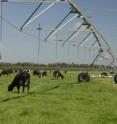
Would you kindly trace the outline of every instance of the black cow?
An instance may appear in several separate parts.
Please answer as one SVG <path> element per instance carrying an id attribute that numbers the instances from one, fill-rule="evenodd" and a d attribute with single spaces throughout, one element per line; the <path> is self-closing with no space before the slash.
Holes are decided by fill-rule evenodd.
<path id="1" fill-rule="evenodd" d="M 66 75 L 68 71 L 66 70 L 64 70 L 64 72 Z"/>
<path id="2" fill-rule="evenodd" d="M 63 78 L 64 80 L 64 77 L 60 71 L 55 71 L 57 70 L 53 71 L 53 79 L 58 79 L 60 76 L 62 80 Z"/>
<path id="3" fill-rule="evenodd" d="M 42 77 L 47 76 L 47 71 L 43 71 L 42 73 Z"/>
<path id="4" fill-rule="evenodd" d="M 8 75 L 6 76 L 10 75 L 10 74 L 9 70 L 2 70 L 1 73 L 1 75 Z"/>
<path id="5" fill-rule="evenodd" d="M 23 86 L 23 91 L 24 93 L 24 89 L 26 85 L 28 89 L 28 93 L 29 92 L 30 78 L 30 74 L 27 72 L 22 72 L 17 74 L 12 82 L 8 87 L 8 91 L 13 91 L 14 87 L 17 87 L 18 93 L 19 93 L 20 86 Z"/>
<path id="6" fill-rule="evenodd" d="M 15 69 L 14 72 L 17 73 L 19 71 Z"/>
<path id="7" fill-rule="evenodd" d="M 41 74 L 40 70 L 36 69 L 37 70 L 33 70 L 33 75 L 35 75 L 36 77 L 36 75 L 40 78 L 41 78 Z"/>
<path id="8" fill-rule="evenodd" d="M 13 69 L 5 69 L 7 70 L 2 70 L 1 73 L 1 75 L 7 75 L 7 76 L 14 72 Z"/>
<path id="9" fill-rule="evenodd" d="M 9 73 L 9 74 L 14 73 L 14 70 L 12 69 L 8 69 Z"/>

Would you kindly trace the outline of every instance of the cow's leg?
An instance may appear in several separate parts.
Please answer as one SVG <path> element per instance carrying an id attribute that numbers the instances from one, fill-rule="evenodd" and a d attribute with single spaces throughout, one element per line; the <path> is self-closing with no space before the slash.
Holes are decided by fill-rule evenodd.
<path id="1" fill-rule="evenodd" d="M 18 94 L 19 92 L 20 86 L 17 86 Z"/>
<path id="2" fill-rule="evenodd" d="M 28 88 L 28 92 L 29 94 L 29 89 L 30 87 L 28 83 L 27 90 Z"/>
<path id="3" fill-rule="evenodd" d="M 23 83 L 23 92 L 24 94 L 25 83 Z"/>
<path id="4" fill-rule="evenodd" d="M 27 88 L 29 94 L 30 82 L 30 76 L 27 80 Z"/>
<path id="5" fill-rule="evenodd" d="M 61 75 L 61 79 L 64 79 L 62 77 L 64 76 Z"/>
<path id="6" fill-rule="evenodd" d="M 54 81 L 54 77 L 53 75 L 53 79 Z"/>

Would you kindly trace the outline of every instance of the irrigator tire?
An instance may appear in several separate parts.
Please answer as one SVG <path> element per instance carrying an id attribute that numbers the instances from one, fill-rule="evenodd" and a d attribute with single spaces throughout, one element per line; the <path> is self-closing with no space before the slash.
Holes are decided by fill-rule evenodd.
<path id="1" fill-rule="evenodd" d="M 78 76 L 78 81 L 81 82 L 89 82 L 90 80 L 90 75 L 86 72 L 81 72 Z"/>
<path id="2" fill-rule="evenodd" d="M 114 81 L 117 85 L 117 74 L 116 73 L 114 77 Z"/>
<path id="3" fill-rule="evenodd" d="M 113 75 L 114 73 L 112 70 L 109 74 Z"/>
<path id="4" fill-rule="evenodd" d="M 107 72 L 103 72 L 102 71 L 101 76 L 104 77 L 108 76 L 108 73 Z"/>

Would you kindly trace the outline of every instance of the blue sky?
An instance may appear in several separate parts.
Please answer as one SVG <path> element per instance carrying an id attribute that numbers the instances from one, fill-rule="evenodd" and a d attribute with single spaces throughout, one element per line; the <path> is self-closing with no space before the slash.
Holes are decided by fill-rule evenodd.
<path id="1" fill-rule="evenodd" d="M 116 57 L 117 35 L 116 36 L 117 29 L 117 0 L 78 0 L 74 0 L 85 14 L 89 17 L 91 21 L 95 26 L 103 35 L 110 45 L 114 54 L 115 54 Z M 7 62 L 32 62 L 37 63 L 38 47 L 38 40 L 24 34 L 20 32 L 13 28 L 5 22 L 3 22 L 3 29 L 2 50 L 2 60 L 0 61 Z M 41 38 L 42 40 L 44 36 L 48 34 L 49 30 L 47 31 L 47 29 L 54 27 L 60 19 L 64 17 L 64 16 L 68 11 L 69 7 L 64 5 L 63 4 L 60 8 L 57 4 L 51 9 L 47 12 L 47 13 L 43 15 L 43 17 L 36 20 L 28 26 L 29 29 L 33 29 L 34 30 L 29 30 L 26 32 L 30 33 L 36 37 L 38 36 L 38 33 L 36 29 L 39 23 L 40 23 L 42 28 L 46 30 L 42 31 L 41 32 Z M 33 4 L 27 3 L 4 3 L 3 6 L 3 17 L 4 17 L 15 25 L 19 28 L 24 22 L 37 5 L 37 3 L 31 3 Z M 68 62 L 68 48 L 67 44 L 63 49 L 59 43 L 58 45 L 58 51 L 56 54 L 56 44 L 50 41 L 46 42 L 41 41 L 41 45 L 39 62 L 42 63 L 64 62 Z M 88 54 L 85 49 L 80 50 L 81 56 L 77 53 L 77 49 L 71 46 L 70 51 L 69 62 L 80 63 L 87 63 L 89 58 L 88 59 Z M 64 37 L 67 35 L 65 34 L 61 34 L 61 35 L 57 37 Z M 72 24 L 76 23 L 74 21 Z"/>

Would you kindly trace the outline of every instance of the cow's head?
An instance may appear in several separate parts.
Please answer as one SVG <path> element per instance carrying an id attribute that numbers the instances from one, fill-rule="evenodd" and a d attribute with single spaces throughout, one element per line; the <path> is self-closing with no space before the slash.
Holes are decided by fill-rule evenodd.
<path id="1" fill-rule="evenodd" d="M 13 86 L 10 84 L 8 87 L 8 91 L 13 91 Z"/>

